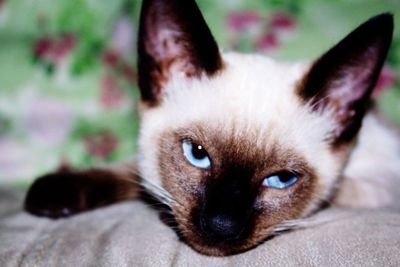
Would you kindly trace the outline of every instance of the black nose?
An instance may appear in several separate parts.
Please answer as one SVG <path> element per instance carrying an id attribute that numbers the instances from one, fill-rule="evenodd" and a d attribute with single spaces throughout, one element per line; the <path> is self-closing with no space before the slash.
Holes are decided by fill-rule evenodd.
<path id="1" fill-rule="evenodd" d="M 210 215 L 202 217 L 202 224 L 203 232 L 208 235 L 213 237 L 215 239 L 225 240 L 226 239 L 233 239 L 238 237 L 241 233 L 243 231 L 244 225 L 243 221 L 239 219 L 229 215 L 223 214 L 217 214 L 215 215 Z"/>

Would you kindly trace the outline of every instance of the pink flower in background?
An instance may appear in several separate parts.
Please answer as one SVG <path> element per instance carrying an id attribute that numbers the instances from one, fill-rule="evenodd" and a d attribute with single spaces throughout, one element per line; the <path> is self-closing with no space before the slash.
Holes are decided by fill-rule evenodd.
<path id="1" fill-rule="evenodd" d="M 67 34 L 63 34 L 59 37 L 53 41 L 53 46 L 51 50 L 50 51 L 50 58 L 53 64 L 59 64 L 71 51 L 74 47 L 76 43 L 76 39 L 74 35 L 66 33 Z"/>
<path id="2" fill-rule="evenodd" d="M 236 12 L 232 12 L 227 19 L 229 27 L 234 30 L 233 34 L 230 41 L 232 47 L 240 48 L 242 45 L 247 49 L 245 38 L 250 39 L 251 47 L 259 52 L 266 53 L 273 51 L 280 47 L 283 38 L 285 33 L 293 30 L 296 25 L 295 17 L 290 14 L 283 12 L 278 12 L 272 13 L 267 17 L 261 16 L 255 11 L 240 11 Z"/>
<path id="3" fill-rule="evenodd" d="M 4 6 L 5 2 L 5 0 L 0 0 L 0 9 Z"/>
<path id="4" fill-rule="evenodd" d="M 100 132 L 92 135 L 90 135 L 84 138 L 84 144 L 86 149 L 88 153 L 94 157 L 102 158 L 105 159 L 111 155 L 116 149 L 118 145 L 118 140 L 116 136 L 108 130 L 104 130 Z"/>
<path id="5" fill-rule="evenodd" d="M 42 37 L 35 41 L 33 48 L 33 53 L 35 57 L 40 58 L 45 56 L 49 51 L 52 47 L 52 40 L 48 37 Z"/>
<path id="6" fill-rule="evenodd" d="M 57 64 L 65 58 L 74 47 L 76 42 L 76 39 L 74 35 L 66 33 L 67 34 L 62 34 L 54 43 L 53 48 L 50 55 L 52 59 L 53 63 Z"/>
<path id="7" fill-rule="evenodd" d="M 74 48 L 76 44 L 77 40 L 77 39 L 75 35 L 70 33 L 65 33 L 61 35 L 61 44 L 60 44 L 64 49 L 69 50 Z"/>
<path id="8" fill-rule="evenodd" d="M 31 138 L 43 144 L 52 145 L 60 144 L 64 142 L 68 136 L 72 128 L 74 120 L 72 111 L 61 101 L 46 99 L 35 99 L 27 105 L 24 115 L 23 120 L 24 127 Z"/>
<path id="9" fill-rule="evenodd" d="M 50 38 L 46 36 L 38 39 L 34 42 L 32 50 L 33 50 L 33 55 L 41 61 L 48 62 L 55 65 L 60 64 L 63 59 L 70 53 L 75 46 L 77 41 L 76 37 L 72 34 L 68 33 L 64 33 L 59 36 Z"/>
<path id="10" fill-rule="evenodd" d="M 115 71 L 119 74 L 122 74 L 122 77 L 131 82 L 136 80 L 136 74 L 135 72 L 128 62 L 122 58 L 121 58 L 120 54 L 116 51 L 109 49 L 104 52 L 102 56 L 102 61 L 105 66 L 110 67 L 110 70 Z"/>
<path id="11" fill-rule="evenodd" d="M 242 31 L 252 26 L 257 25 L 260 21 L 260 17 L 256 11 L 236 11 L 230 13 L 227 18 L 227 23 L 229 28 L 235 31 Z"/>
<path id="12" fill-rule="evenodd" d="M 269 24 L 272 30 L 278 31 L 285 30 L 292 30 L 295 28 L 296 24 L 295 18 L 291 15 L 287 13 L 282 12 L 272 13 L 269 20 Z"/>
<path id="13" fill-rule="evenodd" d="M 388 66 L 384 66 L 378 78 L 378 80 L 375 87 L 373 91 L 373 96 L 377 96 L 381 94 L 384 90 L 389 88 L 395 85 L 396 83 L 396 75 L 395 71 Z"/>
<path id="14" fill-rule="evenodd" d="M 130 82 L 135 83 L 137 81 L 137 77 L 136 73 L 131 66 L 127 65 L 124 65 L 122 71 L 125 78 Z"/>
<path id="15" fill-rule="evenodd" d="M 100 97 L 100 102 L 103 107 L 110 109 L 116 108 L 121 106 L 123 103 L 126 96 L 119 86 L 116 80 L 113 76 L 109 75 L 104 75 L 101 82 Z"/>
<path id="16" fill-rule="evenodd" d="M 114 67 L 115 67 L 119 64 L 121 60 L 119 54 L 116 52 L 112 50 L 107 50 L 103 53 L 102 58 L 103 63 L 107 66 Z"/>
<path id="17" fill-rule="evenodd" d="M 256 42 L 255 45 L 257 50 L 261 52 L 268 52 L 275 49 L 279 47 L 280 43 L 280 42 L 276 34 L 269 32 L 267 32 L 262 35 L 259 38 Z"/>

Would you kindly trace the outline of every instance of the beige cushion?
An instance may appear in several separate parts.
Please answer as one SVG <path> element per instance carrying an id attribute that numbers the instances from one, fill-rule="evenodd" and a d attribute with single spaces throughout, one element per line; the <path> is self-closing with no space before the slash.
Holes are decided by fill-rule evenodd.
<path id="1" fill-rule="evenodd" d="M 312 226 L 280 235 L 248 252 L 229 257 L 209 257 L 198 254 L 182 242 L 178 241 L 174 232 L 158 220 L 157 214 L 139 202 L 127 202 L 83 214 L 70 218 L 55 221 L 43 218 L 34 217 L 21 211 L 22 194 L 17 194 L 6 191 L 0 191 L 0 266 L 156 266 L 330 266 L 400 266 L 400 214 L 384 211 L 329 209 L 314 215 Z"/>

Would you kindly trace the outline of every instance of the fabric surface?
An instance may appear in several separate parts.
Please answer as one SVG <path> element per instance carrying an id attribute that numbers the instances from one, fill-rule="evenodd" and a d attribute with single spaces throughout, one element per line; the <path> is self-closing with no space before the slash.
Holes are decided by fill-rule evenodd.
<path id="1" fill-rule="evenodd" d="M 34 217 L 20 210 L 22 195 L 2 190 L 0 196 L 0 267 L 15 266 L 165 266 L 339 266 L 400 266 L 400 215 L 386 211 L 329 209 L 312 216 L 313 226 L 282 234 L 247 252 L 229 257 L 210 257 L 198 254 L 182 242 L 178 241 L 174 232 L 160 221 L 156 212 L 137 201 L 123 203 L 65 219 L 55 221 L 43 218 Z"/>

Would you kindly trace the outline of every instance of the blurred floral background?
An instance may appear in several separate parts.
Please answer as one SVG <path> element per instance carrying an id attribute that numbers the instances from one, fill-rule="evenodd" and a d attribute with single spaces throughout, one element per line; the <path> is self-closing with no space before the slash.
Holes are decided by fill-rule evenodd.
<path id="1" fill-rule="evenodd" d="M 0 185 L 24 188 L 38 175 L 67 166 L 86 167 L 101 163 L 116 161 L 135 153 L 138 124 L 135 101 L 138 96 L 136 85 L 135 51 L 138 16 L 141 0 L 73 0 L 63 1 L 41 0 L 0 0 Z M 394 41 L 389 56 L 374 93 L 382 110 L 400 126 L 400 2 L 396 0 L 365 1 L 359 0 L 320 1 L 314 0 L 260 0 L 256 1 L 236 0 L 215 1 L 211 0 L 197 0 L 222 50 L 254 51 L 285 61 L 314 59 L 366 19 L 381 12 L 391 12 L 395 14 L 396 25 Z"/>

